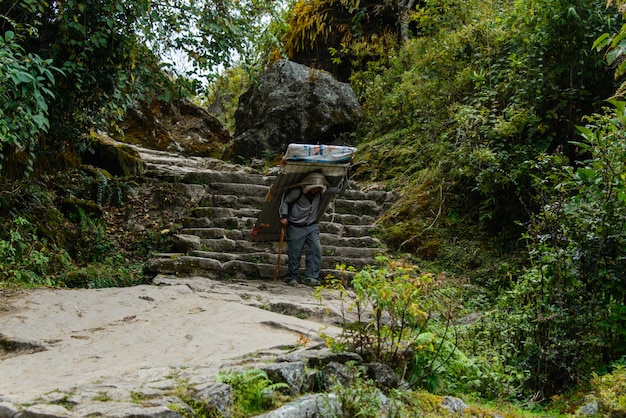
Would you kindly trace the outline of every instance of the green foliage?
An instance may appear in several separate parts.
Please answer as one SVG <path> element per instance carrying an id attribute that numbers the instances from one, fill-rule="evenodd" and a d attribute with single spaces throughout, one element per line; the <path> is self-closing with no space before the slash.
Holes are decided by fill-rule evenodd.
<path id="1" fill-rule="evenodd" d="M 447 7 L 445 1 L 428 2 L 419 10 L 417 23 L 423 28 L 423 36 L 411 40 L 398 51 L 390 50 L 374 71 L 363 70 L 352 75 L 363 106 L 364 121 L 360 126 L 359 157 L 368 163 L 361 166 L 355 176 L 386 182 L 403 190 L 402 197 L 385 221 L 382 236 L 425 258 L 437 256 L 437 246 L 448 245 L 457 237 L 491 239 L 497 248 L 511 252 L 521 231 L 515 222 L 528 217 L 519 201 L 531 193 L 529 168 L 524 162 L 543 152 L 562 148 L 571 154 L 570 141 L 575 135 L 574 125 L 590 110 L 599 108 L 600 101 L 612 93 L 613 85 L 600 61 L 600 55 L 591 52 L 591 38 L 619 22 L 618 15 L 607 10 L 601 2 L 567 2 L 555 0 L 546 2 L 471 1 Z"/>
<path id="2" fill-rule="evenodd" d="M 132 265 L 120 255 L 110 255 L 113 247 L 112 241 L 104 236 L 101 228 L 96 228 L 92 221 L 86 221 L 80 234 L 78 257 L 91 262 L 83 267 L 74 264 L 69 252 L 44 238 L 38 237 L 34 231 L 35 225 L 20 216 L 13 220 L 6 239 L 0 239 L 0 281 L 3 285 L 31 287 L 48 286 L 63 286 L 74 288 L 126 287 L 146 283 L 146 279 L 141 272 L 141 265 Z M 91 234 L 95 228 L 96 234 Z"/>
<path id="3" fill-rule="evenodd" d="M 101 220 L 90 215 L 80 208 L 75 212 L 71 213 L 70 217 L 76 225 L 75 238 L 76 239 L 74 249 L 76 254 L 76 258 L 79 263 L 103 261 L 106 257 L 115 254 L 115 245 L 108 236 L 105 226 Z"/>
<path id="4" fill-rule="evenodd" d="M 338 412 L 322 410 L 325 417 L 384 417 L 388 418 L 415 417 L 438 417 L 459 415 L 444 407 L 444 402 L 450 393 L 459 393 L 446 390 L 447 396 L 438 396 L 424 390 L 394 389 L 384 393 L 378 388 L 375 381 L 365 378 L 363 367 L 347 364 L 346 375 L 351 383 L 345 384 L 335 383 L 330 392 L 337 396 L 340 407 Z M 511 418 L 518 417 L 547 417 L 544 413 L 535 414 L 521 410 L 503 402 L 501 397 L 496 408 L 469 404 L 463 412 L 464 416 L 481 417 L 503 416 Z M 478 402 L 484 404 L 484 399 Z M 322 408 L 326 406 L 322 402 Z"/>
<path id="5" fill-rule="evenodd" d="M 280 402 L 280 389 L 288 389 L 287 383 L 273 383 L 269 378 L 265 371 L 258 369 L 245 369 L 245 370 L 233 372 L 219 372 L 216 379 L 220 382 L 228 384 L 233 388 L 234 396 L 233 417 L 241 417 L 257 415 L 268 410 L 276 407 Z"/>
<path id="6" fill-rule="evenodd" d="M 286 33 L 284 42 L 286 50 L 288 56 L 294 56 L 297 52 L 314 49 L 315 45 L 332 45 L 331 39 L 343 42 L 350 42 L 354 36 L 353 32 L 354 26 L 344 23 L 345 15 L 353 15 L 360 8 L 360 0 L 318 0 L 296 2 L 291 13 L 290 31 Z"/>
<path id="7" fill-rule="evenodd" d="M 399 399 L 399 392 L 392 391 L 389 398 L 379 389 L 374 381 L 366 379 L 364 369 L 355 365 L 347 364 L 348 369 L 346 371 L 351 384 L 346 385 L 336 382 L 332 385 L 331 393 L 335 394 L 340 405 L 339 414 L 325 413 L 325 416 L 374 418 L 383 417 L 391 418 L 396 417 L 410 416 L 400 400 Z"/>
<path id="8" fill-rule="evenodd" d="M 459 345 L 463 352 L 470 353 L 464 375 L 457 382 L 456 388 L 465 393 L 473 393 L 484 399 L 503 400 L 517 402 L 527 395 L 526 391 L 530 377 L 530 370 L 526 369 L 517 359 L 524 354 L 518 351 L 511 327 L 519 321 L 527 319 L 513 314 L 510 309 L 505 310 L 500 307 L 485 306 L 479 318 L 476 322 L 464 327 L 459 338 Z"/>
<path id="9" fill-rule="evenodd" d="M 173 392 L 173 395 L 183 401 L 189 408 L 184 407 L 178 404 L 172 404 L 168 405 L 168 408 L 178 412 L 182 417 L 197 418 L 221 418 L 222 416 L 216 408 L 205 399 L 198 399 L 190 388 L 190 384 L 187 380 L 177 379 L 177 384 Z"/>
<path id="10" fill-rule="evenodd" d="M 59 285 L 71 288 L 92 288 L 129 287 L 144 284 L 149 284 L 152 280 L 142 275 L 142 264 L 131 264 L 129 260 L 123 259 L 119 257 L 109 257 L 100 262 L 90 263 L 82 267 L 74 265 L 59 274 L 57 281 Z"/>
<path id="11" fill-rule="evenodd" d="M 618 416 L 626 413 L 626 369 L 623 365 L 619 365 L 611 373 L 600 376 L 596 374 L 591 381 L 596 396 L 599 403 L 599 411 L 605 416 Z"/>
<path id="12" fill-rule="evenodd" d="M 104 184 L 102 172 L 85 170 L 34 181 L 4 182 L 0 188 L 0 280 L 4 285 L 29 286 L 57 286 L 93 288 L 130 286 L 146 283 L 150 280 L 142 274 L 142 262 L 156 251 L 163 251 L 169 244 L 169 231 L 156 218 L 153 225 L 130 235 L 125 228 L 124 215 L 136 209 L 143 210 L 137 199 L 132 196 L 132 183 L 118 178 L 107 178 L 102 207 L 92 200 L 98 197 L 96 184 Z M 125 206 L 117 208 L 115 200 L 105 191 L 116 188 L 124 191 Z M 178 227 L 168 224 L 168 228 Z"/>
<path id="13" fill-rule="evenodd" d="M 384 362 L 400 369 L 406 362 L 405 358 L 418 337 L 428 327 L 429 315 L 418 303 L 432 281 L 432 277 L 428 275 L 419 276 L 413 269 L 395 265 L 383 257 L 379 257 L 380 266 L 374 267 L 366 266 L 354 276 L 351 282 L 355 294 L 352 300 L 342 281 L 336 280 L 331 282 L 330 287 L 338 290 L 348 312 L 357 315 L 352 322 L 347 317 L 343 327 L 343 333 L 338 339 L 328 338 L 331 346 L 353 350 L 373 360 Z M 322 299 L 322 292 L 317 292 L 318 298 Z"/>
<path id="14" fill-rule="evenodd" d="M 517 398 L 533 392 L 545 396 L 581 378 L 604 359 L 616 357 L 623 342 L 623 304 L 610 299 L 622 299 L 619 271 L 624 269 L 620 251 L 622 217 L 615 212 L 620 196 L 615 190 L 619 176 L 611 180 L 586 159 L 593 152 L 588 146 L 582 156 L 577 155 L 575 124 L 581 124 L 585 115 L 600 110 L 601 101 L 613 93 L 614 85 L 592 43 L 602 32 L 621 25 L 619 16 L 600 1 L 470 2 L 452 5 L 444 1 L 425 2 L 415 16 L 418 37 L 354 73 L 351 79 L 363 104 L 364 120 L 360 126 L 359 157 L 364 163 L 359 166 L 355 178 L 374 179 L 402 191 L 402 197 L 382 218 L 381 236 L 394 247 L 432 261 L 438 268 L 470 275 L 474 284 L 486 285 L 486 299 L 502 295 L 498 307 L 476 326 L 474 346 L 464 341 L 464 351 L 481 353 L 467 372 L 466 387 L 486 396 Z M 545 230 L 530 232 L 532 267 L 520 257 L 522 225 L 531 216 L 531 225 L 539 226 L 541 217 Z M 564 181 L 560 166 L 585 166 L 582 170 L 571 169 L 580 184 L 598 184 L 573 200 L 574 180 Z M 541 156 L 542 174 L 527 162 Z M 603 297 L 587 297 L 593 289 L 600 289 Z M 609 137 L 619 144 L 624 140 L 612 131 Z M 542 192 L 537 194 L 534 182 L 544 181 Z M 558 150 L 570 159 L 548 156 Z"/>
<path id="15" fill-rule="evenodd" d="M 251 83 L 250 75 L 244 69 L 241 65 L 227 70 L 216 79 L 212 84 L 208 86 L 206 94 L 202 97 L 201 102 L 210 112 L 218 118 L 225 128 L 231 132 L 235 132 L 235 124 L 234 115 L 238 105 L 239 97 L 250 87 Z"/>
<path id="16" fill-rule="evenodd" d="M 542 156 L 532 163 L 538 210 L 532 217 L 525 236 L 532 265 L 528 268 L 509 292 L 502 296 L 498 306 L 506 331 L 498 330 L 499 343 L 511 344 L 510 353 L 521 353 L 521 357 L 510 357 L 531 371 L 530 387 L 549 395 L 587 376 L 608 359 L 615 359 L 626 353 L 626 318 L 624 314 L 626 302 L 624 249 L 626 245 L 626 169 L 626 143 L 624 135 L 626 120 L 624 103 L 614 102 L 615 108 L 612 112 L 588 118 L 589 125 L 579 128 L 584 140 L 575 143 L 585 158 L 574 169 L 560 156 Z"/>
<path id="17" fill-rule="evenodd" d="M 337 351 L 355 351 L 368 360 L 382 362 L 402 373 L 410 384 L 416 387 L 429 386 L 434 390 L 440 389 L 443 376 L 454 376 L 461 378 L 463 364 L 468 365 L 452 342 L 452 313 L 456 306 L 453 295 L 447 293 L 440 283 L 435 283 L 432 274 L 420 274 L 414 267 L 379 257 L 377 267 L 367 266 L 353 276 L 350 292 L 341 280 L 332 280 L 328 287 L 337 291 L 343 313 L 342 334 L 338 337 L 324 336 L 328 346 Z M 321 301 L 323 287 L 315 293 Z M 452 370 L 458 366 L 458 374 Z"/>
<path id="18" fill-rule="evenodd" d="M 54 99 L 53 91 L 55 84 L 54 72 L 59 70 L 52 66 L 52 59 L 43 59 L 36 54 L 25 52 L 23 48 L 15 42 L 15 32 L 7 31 L 4 36 L 0 36 L 0 87 L 0 172 L 2 168 L 1 158 L 8 152 L 19 152 L 26 156 L 25 161 L 26 174 L 32 172 L 35 149 L 40 136 L 48 131 L 50 127 L 48 116 L 48 100 Z"/>
<path id="19" fill-rule="evenodd" d="M 95 203 L 101 206 L 111 205 L 114 206 L 122 206 L 124 203 L 126 192 L 123 187 L 116 179 L 106 175 L 103 171 L 97 171 L 96 176 L 93 182 L 93 199 Z"/>
<path id="20" fill-rule="evenodd" d="M 369 0 L 322 0 L 304 1 L 295 2 L 286 19 L 287 27 L 282 29 L 281 35 L 283 48 L 282 55 L 291 60 L 329 71 L 342 80 L 348 80 L 352 68 L 364 67 L 368 61 L 380 56 L 382 50 L 395 47 L 398 29 L 397 24 L 401 2 L 380 2 Z M 273 58 L 277 58 L 275 53 Z"/>
<path id="21" fill-rule="evenodd" d="M 15 285 L 28 287 L 45 286 L 53 286 L 58 284 L 58 280 L 53 278 L 51 274 L 56 266 L 67 267 L 70 262 L 69 256 L 63 251 L 55 252 L 55 248 L 48 248 L 46 241 L 38 238 L 33 231 L 32 225 L 24 218 L 18 217 L 13 220 L 6 239 L 0 238 L 0 283 L 7 285 Z"/>
<path id="22" fill-rule="evenodd" d="M 166 101 L 195 92 L 200 86 L 200 82 L 187 79 L 173 80 L 167 73 L 173 66 L 161 63 L 163 58 L 175 52 L 187 55 L 193 67 L 186 76 L 191 78 L 198 71 L 215 73 L 235 57 L 245 58 L 256 54 L 250 51 L 262 29 L 262 17 L 273 12 L 274 3 L 262 0 L 234 2 L 188 2 L 175 0 L 162 2 L 117 0 L 69 0 L 60 5 L 42 0 L 19 0 L 0 3 L 0 58 L 3 70 L 0 75 L 0 157 L 12 161 L 11 165 L 4 164 L 4 174 L 16 178 L 33 169 L 49 172 L 57 168 L 76 164 L 69 156 L 84 152 L 88 147 L 87 134 L 92 127 L 113 131 L 120 129 L 118 125 L 129 107 L 138 101 L 150 102 L 154 96 Z"/>
<path id="23" fill-rule="evenodd" d="M 609 66 L 614 69 L 614 76 L 616 80 L 622 79 L 626 73 L 626 25 L 622 25 L 618 32 L 613 29 L 602 34 L 596 38 L 592 46 L 597 52 L 605 51 L 604 59 Z M 606 7 L 612 7 L 616 2 L 618 11 L 623 15 L 626 10 L 624 0 L 609 0 Z M 617 98 L 622 98 L 626 92 L 626 82 L 622 81 L 614 97 Z"/>
<path id="24" fill-rule="evenodd" d="M 138 25 L 148 44 L 162 56 L 173 51 L 182 51 L 187 55 L 195 69 L 206 75 L 213 76 L 218 74 L 219 66 L 227 67 L 238 61 L 249 64 L 259 57 L 255 46 L 268 40 L 265 29 L 268 18 L 275 14 L 280 5 L 270 1 L 260 0 L 248 0 L 236 2 L 222 2 L 202 1 L 190 2 L 173 0 L 159 3 L 146 1 L 140 3 L 144 10 Z M 190 31 L 191 26 L 198 30 Z"/>
<path id="25" fill-rule="evenodd" d="M 206 400 L 201 400 L 190 397 L 189 396 L 185 397 L 184 396 L 180 398 L 185 402 L 185 404 L 191 408 L 191 411 L 185 408 L 180 408 L 175 405 L 169 407 L 179 412 L 183 417 L 196 418 L 220 418 L 223 416 L 216 409 L 215 407 L 210 405 Z"/>

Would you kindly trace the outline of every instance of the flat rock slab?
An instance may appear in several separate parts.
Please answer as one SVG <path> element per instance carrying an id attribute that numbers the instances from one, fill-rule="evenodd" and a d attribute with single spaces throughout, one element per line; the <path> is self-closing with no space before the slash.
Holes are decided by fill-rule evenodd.
<path id="1" fill-rule="evenodd" d="M 289 287 L 280 282 L 264 281 L 221 282 L 199 277 L 181 279 L 171 276 L 156 276 L 154 284 L 125 288 L 89 289 L 39 289 L 14 292 L 0 292 L 0 383 L 0 401 L 27 403 L 55 391 L 70 392 L 75 388 L 107 382 L 130 382 L 138 387 L 148 381 L 166 380 L 173 370 L 200 369 L 205 376 L 211 376 L 221 369 L 235 367 L 260 353 L 277 356 L 304 349 L 302 341 L 312 345 L 322 342 L 317 333 L 323 328 L 325 333 L 332 334 L 340 331 L 331 325 L 333 319 L 324 314 L 327 307 L 321 305 L 313 295 L 313 289 L 303 286 Z"/>

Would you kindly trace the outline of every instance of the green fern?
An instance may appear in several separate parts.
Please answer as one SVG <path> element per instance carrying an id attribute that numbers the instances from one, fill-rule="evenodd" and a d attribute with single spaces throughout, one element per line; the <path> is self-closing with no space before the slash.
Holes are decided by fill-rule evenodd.
<path id="1" fill-rule="evenodd" d="M 115 206 L 121 206 L 124 204 L 125 190 L 119 182 L 109 178 L 101 171 L 97 171 L 92 184 L 93 190 L 93 200 L 100 206 L 110 205 Z"/>
<path id="2" fill-rule="evenodd" d="M 249 369 L 235 372 L 218 372 L 217 381 L 228 384 L 232 387 L 234 394 L 234 412 L 233 416 L 248 416 L 255 415 L 276 407 L 280 401 L 279 390 L 290 388 L 287 384 L 282 382 L 278 383 L 273 383 L 269 378 L 265 371 L 258 369 Z"/>
<path id="3" fill-rule="evenodd" d="M 103 205 L 105 198 L 105 192 L 107 188 L 108 182 L 108 178 L 100 171 L 96 171 L 96 178 L 94 184 L 94 190 L 95 194 L 94 198 L 95 202 L 99 205 Z"/>

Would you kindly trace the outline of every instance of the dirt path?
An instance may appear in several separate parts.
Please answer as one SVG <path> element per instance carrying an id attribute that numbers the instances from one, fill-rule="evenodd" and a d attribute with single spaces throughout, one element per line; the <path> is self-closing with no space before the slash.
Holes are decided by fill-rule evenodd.
<path id="1" fill-rule="evenodd" d="M 279 355 L 303 348 L 301 343 L 306 342 L 309 347 L 322 343 L 318 333 L 323 328 L 332 334 L 339 331 L 329 324 L 338 319 L 325 315 L 326 307 L 313 298 L 313 289 L 303 286 L 289 287 L 280 282 L 256 281 L 223 283 L 199 277 L 180 279 L 170 276 L 157 276 L 155 284 L 126 288 L 68 290 L 64 289 L 43 289 L 0 293 L 0 361 L 0 400 L 24 404 L 52 391 L 69 391 L 79 386 L 101 382 L 124 381 L 139 384 L 171 374 L 173 369 L 201 368 L 205 374 L 215 374 L 218 370 L 235 366 L 257 358 Z"/>

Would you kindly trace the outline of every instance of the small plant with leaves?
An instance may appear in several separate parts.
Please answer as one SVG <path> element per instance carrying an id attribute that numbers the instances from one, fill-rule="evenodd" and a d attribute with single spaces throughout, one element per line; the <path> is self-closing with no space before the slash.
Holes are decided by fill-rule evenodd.
<path id="1" fill-rule="evenodd" d="M 414 385 L 421 385 L 426 377 L 436 372 L 452 355 L 455 346 L 449 342 L 453 303 L 448 303 L 437 321 L 433 321 L 432 311 L 440 308 L 436 299 L 449 300 L 442 292 L 436 293 L 437 284 L 432 274 L 421 274 L 415 267 L 390 260 L 380 255 L 377 266 L 366 266 L 354 276 L 351 283 L 352 289 L 348 289 L 343 281 L 334 281 L 325 289 L 338 291 L 342 306 L 344 318 L 341 336 L 335 337 L 323 334 L 328 346 L 337 351 L 349 350 L 357 352 L 368 360 L 381 362 L 387 364 L 397 371 L 408 376 Z M 320 302 L 323 297 L 323 292 L 319 290 L 316 294 Z M 424 342 L 427 336 L 428 343 Z"/>
<path id="2" fill-rule="evenodd" d="M 286 383 L 273 383 L 269 378 L 265 371 L 258 369 L 246 369 L 248 370 L 223 372 L 218 373 L 217 381 L 228 384 L 232 387 L 234 394 L 234 398 L 233 417 L 243 417 L 257 415 L 261 413 L 274 408 L 281 403 L 281 397 L 280 390 L 290 388 Z"/>
<path id="3" fill-rule="evenodd" d="M 18 216 L 14 220 L 7 239 L 0 239 L 0 282 L 31 286 L 52 286 L 56 283 L 49 273 L 52 255 L 50 250 L 46 245 L 45 240 L 41 240 L 31 231 L 32 227 L 30 222 L 24 218 Z M 66 262 L 68 260 L 59 258 L 59 260 Z M 60 258 L 64 254 L 59 254 Z"/>
<path id="4" fill-rule="evenodd" d="M 391 391 L 391 393 L 385 394 L 379 389 L 374 381 L 366 378 L 364 368 L 347 362 L 347 367 L 346 372 L 350 380 L 350 384 L 343 384 L 336 380 L 334 381 L 331 392 L 336 395 L 340 406 L 339 411 L 335 413 L 330 411 L 324 416 L 375 418 L 383 416 L 391 418 L 398 417 L 409 416 L 408 412 L 402 404 L 396 391 Z M 329 401 L 327 410 L 333 410 Z"/>
<path id="5" fill-rule="evenodd" d="M 120 182 L 115 179 L 102 170 L 98 170 L 95 174 L 92 185 L 93 191 L 93 201 L 101 206 L 106 206 L 108 205 L 121 207 L 124 204 L 126 192 Z"/>

